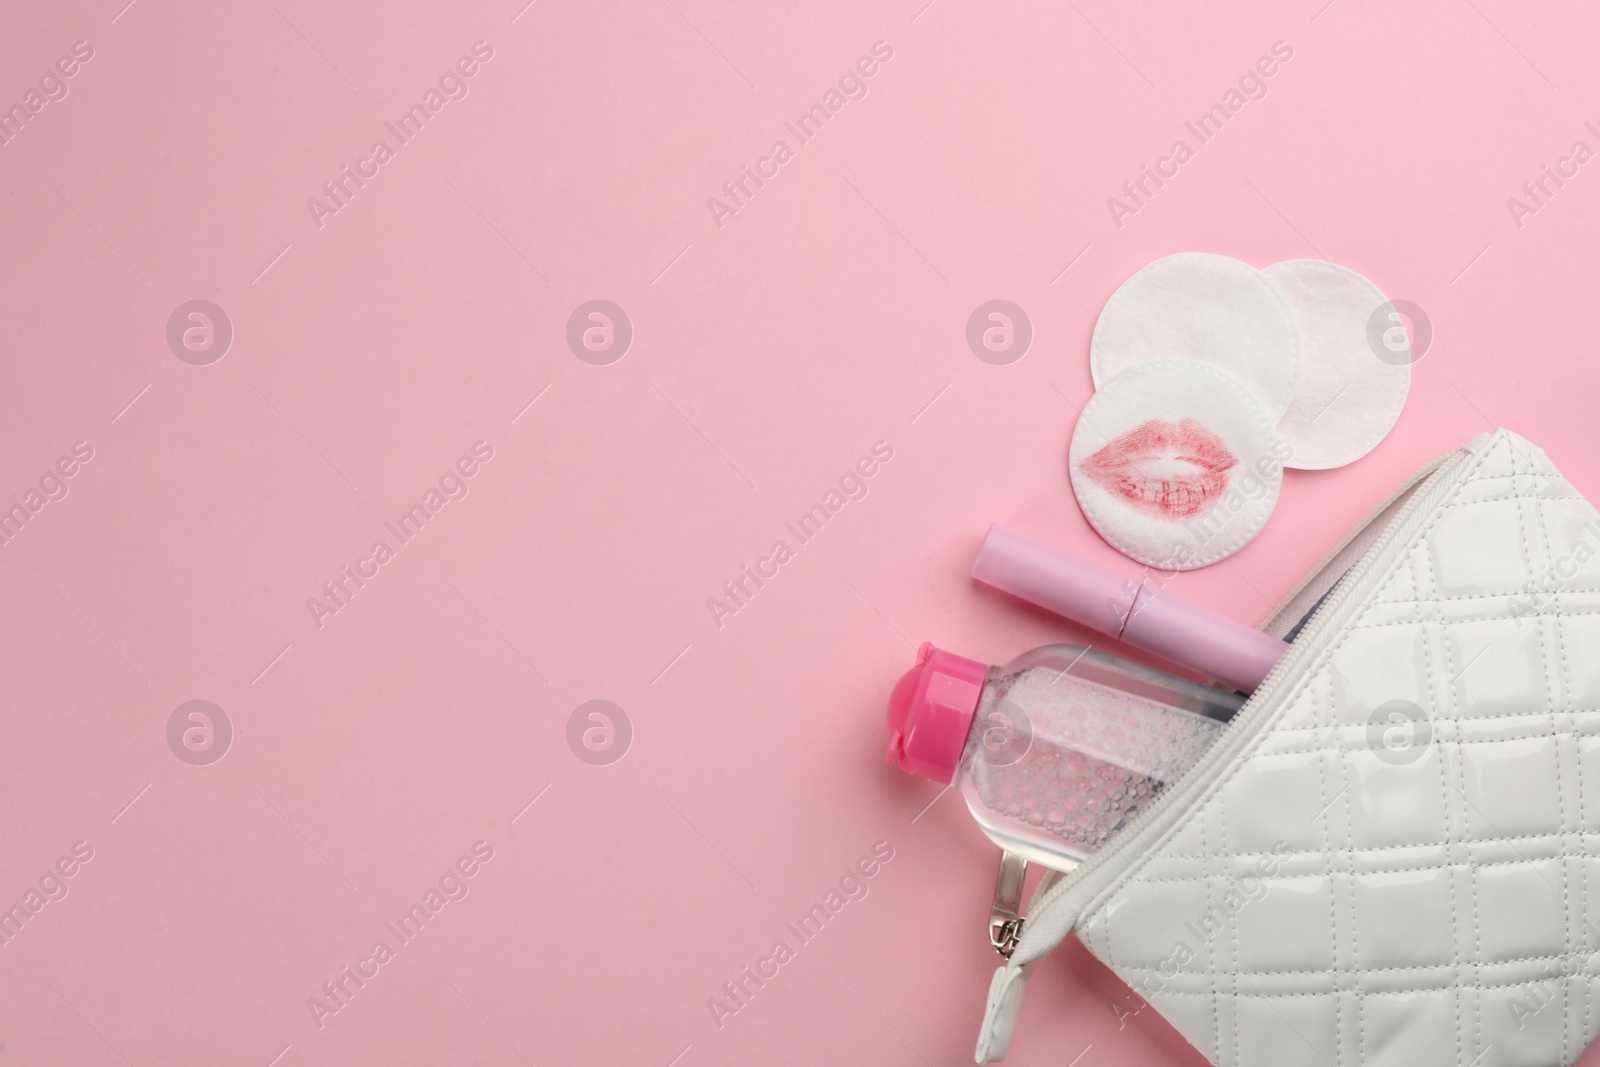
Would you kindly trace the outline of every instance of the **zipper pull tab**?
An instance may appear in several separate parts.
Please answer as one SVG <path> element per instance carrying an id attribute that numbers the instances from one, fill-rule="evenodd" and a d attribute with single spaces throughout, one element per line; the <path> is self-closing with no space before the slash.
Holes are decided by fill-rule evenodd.
<path id="1" fill-rule="evenodd" d="M 1022 897 L 1028 861 L 1015 854 L 1002 850 L 989 923 L 989 937 L 991 944 L 1001 957 L 1009 960 L 1020 940 L 1024 919 L 1021 915 Z"/>

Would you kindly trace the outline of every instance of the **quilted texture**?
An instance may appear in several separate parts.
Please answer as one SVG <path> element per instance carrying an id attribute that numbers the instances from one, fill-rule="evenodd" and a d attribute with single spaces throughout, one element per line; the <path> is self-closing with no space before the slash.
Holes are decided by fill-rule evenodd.
<path id="1" fill-rule="evenodd" d="M 1532 444 L 1501 430 L 1471 456 L 1454 489 L 1395 552 L 1348 624 L 1327 635 L 1243 757 L 1231 763 L 1146 858 L 1078 922 L 1079 938 L 1219 1066 L 1296 1065 L 1567 1065 L 1577 1059 L 1600 1026 L 1600 611 L 1600 517 Z"/>

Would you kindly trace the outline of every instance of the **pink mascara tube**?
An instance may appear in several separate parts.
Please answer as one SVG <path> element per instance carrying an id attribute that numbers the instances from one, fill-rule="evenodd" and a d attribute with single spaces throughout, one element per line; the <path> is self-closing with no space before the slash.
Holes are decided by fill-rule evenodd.
<path id="1" fill-rule="evenodd" d="M 1256 629 L 1088 561 L 1066 551 L 995 523 L 990 527 L 971 572 L 973 578 L 1095 630 L 1148 651 L 1247 693 L 1255 689 L 1289 648 L 1287 643 Z"/>

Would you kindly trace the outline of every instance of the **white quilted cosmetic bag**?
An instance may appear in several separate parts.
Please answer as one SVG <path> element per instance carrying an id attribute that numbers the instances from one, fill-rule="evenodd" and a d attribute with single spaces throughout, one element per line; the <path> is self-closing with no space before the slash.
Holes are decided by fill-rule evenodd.
<path id="1" fill-rule="evenodd" d="M 1393 495 L 1312 574 L 1262 627 L 1283 638 L 1299 630 L 1290 650 L 1195 769 L 1079 870 L 1041 882 L 1012 959 L 994 976 L 976 1059 L 993 1063 L 1005 1054 L 1032 965 L 1072 932 L 1216 1065 L 1291 1067 L 1571 1065 L 1600 1030 L 1600 607 L 1600 516 L 1529 442 L 1502 429 L 1432 463 Z"/>

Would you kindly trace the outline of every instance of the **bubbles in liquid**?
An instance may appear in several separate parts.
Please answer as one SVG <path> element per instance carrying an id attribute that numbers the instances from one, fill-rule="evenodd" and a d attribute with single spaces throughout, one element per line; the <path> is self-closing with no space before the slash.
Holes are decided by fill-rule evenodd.
<path id="1" fill-rule="evenodd" d="M 1221 724 L 1053 670 L 1033 668 L 1001 680 L 987 696 L 973 727 L 980 730 L 1001 702 L 1026 714 L 1009 718 L 1025 722 L 1029 734 L 1024 745 L 1008 747 L 1024 755 L 1001 765 L 969 756 L 965 763 L 982 803 L 992 811 L 1061 839 L 1076 851 L 1092 852 L 1129 822 L 1202 755 L 1221 730 Z"/>

